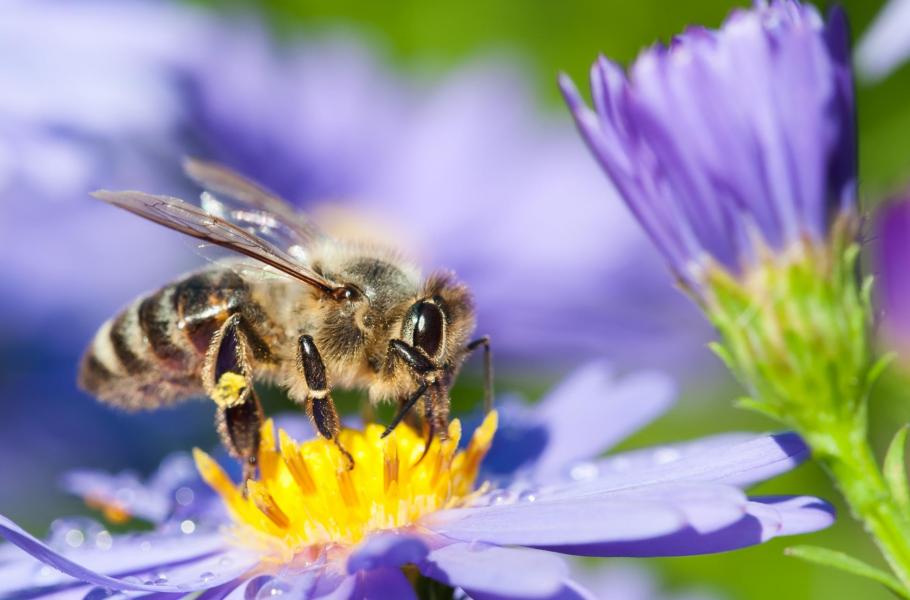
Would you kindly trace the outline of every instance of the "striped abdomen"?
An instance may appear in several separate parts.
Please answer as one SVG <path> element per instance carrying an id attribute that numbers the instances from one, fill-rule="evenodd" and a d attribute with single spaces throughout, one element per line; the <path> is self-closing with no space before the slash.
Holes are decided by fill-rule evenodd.
<path id="1" fill-rule="evenodd" d="M 243 327 L 257 361 L 272 362 L 272 357 L 263 335 L 270 327 L 262 310 L 252 299 L 249 285 L 228 266 L 195 273 L 134 302 L 116 317 L 103 324 L 83 358 L 79 374 L 79 386 L 103 401 L 128 409 L 154 408 L 202 394 L 201 373 L 203 361 L 212 337 L 230 315 L 238 312 L 243 315 Z"/>

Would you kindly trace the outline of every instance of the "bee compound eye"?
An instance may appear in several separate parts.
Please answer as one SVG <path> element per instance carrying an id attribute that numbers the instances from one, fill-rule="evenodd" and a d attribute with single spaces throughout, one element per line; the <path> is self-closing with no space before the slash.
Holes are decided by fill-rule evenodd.
<path id="1" fill-rule="evenodd" d="M 443 336 L 444 318 L 440 308 L 435 304 L 428 302 L 422 302 L 417 306 L 413 334 L 413 344 L 422 350 L 430 357 L 436 356 L 440 348 Z"/>

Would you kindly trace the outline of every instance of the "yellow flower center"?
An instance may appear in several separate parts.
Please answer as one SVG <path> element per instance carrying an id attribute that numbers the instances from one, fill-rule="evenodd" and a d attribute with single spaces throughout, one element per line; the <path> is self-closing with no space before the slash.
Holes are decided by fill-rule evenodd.
<path id="1" fill-rule="evenodd" d="M 237 538 L 285 562 L 305 548 L 330 544 L 352 545 L 372 531 L 399 528 L 415 524 L 424 516 L 436 511 L 463 505 L 475 497 L 474 485 L 481 461 L 490 447 L 497 425 L 496 411 L 488 414 L 464 451 L 457 451 L 461 435 L 460 421 L 450 423 L 447 441 L 434 440 L 424 456 L 425 440 L 417 432 L 402 423 L 387 438 L 381 438 L 384 427 L 374 424 L 367 425 L 364 431 L 342 430 L 340 442 L 353 456 L 356 465 L 349 470 L 347 460 L 331 441 L 319 438 L 297 443 L 283 430 L 279 429 L 276 450 L 275 429 L 270 419 L 262 426 L 259 459 L 260 479 L 247 484 L 246 490 L 234 483 L 210 456 L 198 449 L 194 450 L 196 465 L 203 479 L 222 497 L 238 527 Z"/>

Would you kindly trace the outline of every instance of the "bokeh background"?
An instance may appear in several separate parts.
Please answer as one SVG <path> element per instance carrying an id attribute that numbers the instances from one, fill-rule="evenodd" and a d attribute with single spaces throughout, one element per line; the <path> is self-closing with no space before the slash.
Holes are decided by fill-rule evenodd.
<path id="1" fill-rule="evenodd" d="M 731 406 L 740 392 L 704 347 L 711 332 L 676 289 L 578 140 L 558 96 L 554 77 L 563 70 L 581 82 L 597 52 L 627 63 L 643 47 L 694 24 L 718 26 L 737 1 L 577 0 L 555 3 L 534 0 L 338 2 L 332 0 L 237 2 L 65 2 L 7 0 L 0 4 L 0 434 L 0 511 L 40 535 L 59 514 L 93 514 L 81 502 L 59 491 L 60 474 L 78 466 L 148 473 L 171 451 L 215 445 L 211 406 L 199 401 L 152 414 L 124 415 L 97 404 L 74 386 L 78 358 L 101 322 L 130 300 L 202 262 L 190 243 L 88 199 L 87 191 L 100 187 L 128 187 L 187 195 L 194 192 L 179 175 L 180 157 L 189 154 L 221 160 L 264 182 L 318 217 L 325 227 L 393 238 L 424 265 L 453 267 L 477 292 L 481 330 L 495 337 L 499 390 L 521 392 L 531 401 L 585 359 L 607 357 L 622 371 L 658 367 L 677 376 L 682 394 L 673 411 L 623 445 L 630 448 L 724 431 L 775 429 L 773 422 Z M 789 538 L 762 546 L 718 556 L 642 561 L 665 591 L 700 589 L 728 598 L 887 598 L 875 585 L 783 556 Z M 910 180 L 910 66 L 875 81 L 860 81 L 858 89 L 861 188 L 865 211 L 873 218 L 876 206 Z M 910 420 L 908 381 L 894 368 L 876 389 L 871 409 L 876 448 L 883 449 L 897 425 Z M 879 563 L 870 542 L 840 506 L 842 518 L 833 528 L 798 541 L 838 548 Z M 816 465 L 806 465 L 755 490 L 837 497 Z M 862 35 L 884 3 L 855 0 L 844 3 L 856 37 Z M 456 411 L 468 411 L 479 398 L 478 368 L 469 368 L 454 391 Z M 277 390 L 265 390 L 269 412 L 294 409 Z M 341 395 L 342 406 L 356 412 L 357 396 Z M 868 237 L 871 270 L 876 239 Z"/>

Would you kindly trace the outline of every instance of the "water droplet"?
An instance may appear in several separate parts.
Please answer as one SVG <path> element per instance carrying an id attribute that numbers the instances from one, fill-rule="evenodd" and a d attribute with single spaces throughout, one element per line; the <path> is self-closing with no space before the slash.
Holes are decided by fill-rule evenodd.
<path id="1" fill-rule="evenodd" d="M 192 489 L 186 486 L 182 486 L 176 490 L 175 495 L 175 499 L 178 504 L 182 506 L 189 506 L 194 500 L 195 495 Z"/>
<path id="2" fill-rule="evenodd" d="M 147 541 L 144 541 L 140 543 L 139 547 L 140 551 L 145 552 L 147 552 L 151 550 L 151 542 Z"/>
<path id="3" fill-rule="evenodd" d="M 588 461 L 572 465 L 569 471 L 570 479 L 577 481 L 587 481 L 595 479 L 599 473 L 599 469 L 596 463 Z"/>
<path id="4" fill-rule="evenodd" d="M 285 582 L 278 580 L 272 580 L 263 586 L 256 598 L 269 598 L 283 595 L 291 590 L 290 586 Z"/>
<path id="5" fill-rule="evenodd" d="M 187 519 L 180 522 L 180 528 L 181 532 L 188 535 L 193 533 L 196 528 L 196 524 L 191 520 Z"/>
<path id="6" fill-rule="evenodd" d="M 163 573 L 159 573 L 144 582 L 147 585 L 162 585 L 167 583 L 168 581 L 167 575 Z"/>
<path id="7" fill-rule="evenodd" d="M 113 539 L 111 534 L 107 530 L 103 530 L 95 535 L 95 545 L 98 549 L 103 550 L 107 550 L 111 548 L 113 544 Z"/>
<path id="8" fill-rule="evenodd" d="M 498 505 L 505 504 L 511 499 L 511 495 L 508 491 L 504 490 L 497 490 L 489 495 L 488 500 L 489 505 Z"/>
<path id="9" fill-rule="evenodd" d="M 200 574 L 200 580 L 204 583 L 206 583 L 210 581 L 214 578 L 214 574 L 210 571 L 206 571 Z"/>
<path id="10" fill-rule="evenodd" d="M 40 568 L 38 572 L 38 576 L 45 579 L 49 578 L 55 573 L 55 569 L 45 565 Z"/>
<path id="11" fill-rule="evenodd" d="M 537 495 L 531 490 L 526 490 L 519 493 L 518 500 L 521 502 L 533 502 L 537 500 Z"/>
<path id="12" fill-rule="evenodd" d="M 676 461 L 681 457 L 680 453 L 677 449 L 671 448 L 660 448 L 654 452 L 654 461 L 660 465 Z"/>
<path id="13" fill-rule="evenodd" d="M 218 562 L 219 566 L 220 566 L 224 567 L 229 566 L 233 563 L 233 559 L 232 558 L 228 556 L 223 556 Z"/>
<path id="14" fill-rule="evenodd" d="M 81 546 L 85 540 L 85 536 L 81 530 L 77 529 L 70 529 L 65 535 L 65 540 L 66 544 L 74 548 L 77 548 Z"/>

